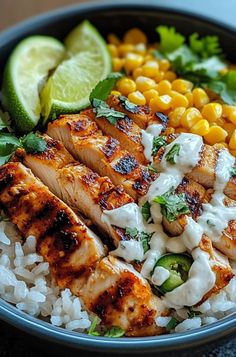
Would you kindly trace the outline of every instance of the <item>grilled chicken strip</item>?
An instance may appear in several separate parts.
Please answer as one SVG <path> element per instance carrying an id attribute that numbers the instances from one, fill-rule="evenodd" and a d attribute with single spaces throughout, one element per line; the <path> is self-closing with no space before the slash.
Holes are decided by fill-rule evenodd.
<path id="1" fill-rule="evenodd" d="M 166 128 L 168 122 L 168 118 L 167 116 L 163 114 L 158 112 L 154 113 L 151 112 L 150 108 L 146 105 L 139 105 L 135 106 L 135 109 L 129 109 L 125 106 L 124 102 L 120 100 L 119 96 L 111 95 L 110 95 L 107 100 L 107 104 L 112 108 L 125 114 L 131 119 L 142 129 L 146 129 L 149 125 L 154 123 L 161 124 L 162 124 L 164 129 Z"/>
<path id="2" fill-rule="evenodd" d="M 115 185 L 121 185 L 125 188 L 126 192 L 136 200 L 140 196 L 145 195 L 151 183 L 158 176 L 154 173 L 150 173 L 147 168 L 139 164 L 133 155 L 126 151 L 120 149 L 119 142 L 111 137 L 105 136 L 98 130 L 96 123 L 87 116 L 83 115 L 65 115 L 49 124 L 47 134 L 55 139 L 62 141 L 66 147 L 75 158 L 102 176 L 108 176 Z"/>
<path id="3" fill-rule="evenodd" d="M 106 251 L 99 238 L 82 223 L 70 208 L 54 195 L 37 179 L 32 175 L 31 171 L 18 162 L 12 162 L 0 167 L 0 205 L 6 211 L 12 222 L 16 224 L 24 238 L 31 234 L 37 238 L 37 250 L 49 263 L 53 277 L 60 288 L 68 287 L 76 295 L 82 298 L 87 309 L 97 314 L 108 327 L 119 326 L 126 331 L 126 335 L 134 336 L 155 335 L 164 332 L 162 328 L 156 326 L 154 319 L 161 313 L 162 305 L 159 299 L 151 293 L 151 289 L 146 280 L 129 265 L 109 256 L 104 258 Z"/>

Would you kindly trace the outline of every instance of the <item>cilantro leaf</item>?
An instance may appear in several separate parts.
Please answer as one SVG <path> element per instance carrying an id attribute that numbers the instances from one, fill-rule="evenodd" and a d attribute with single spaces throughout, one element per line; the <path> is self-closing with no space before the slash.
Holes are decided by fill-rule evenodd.
<path id="1" fill-rule="evenodd" d="M 88 335 L 99 336 L 100 336 L 100 333 L 97 331 L 96 330 L 97 326 L 100 322 L 100 320 L 96 315 L 95 318 L 94 318 L 90 327 L 88 331 Z"/>
<path id="2" fill-rule="evenodd" d="M 122 328 L 118 327 L 112 327 L 111 329 L 106 332 L 104 336 L 106 337 L 117 338 L 122 337 L 125 333 L 125 332 Z"/>
<path id="3" fill-rule="evenodd" d="M 220 97 L 224 102 L 225 103 L 230 105 L 234 105 L 236 100 L 236 71 L 232 70 L 227 72 L 224 76 L 217 78 L 206 83 L 204 86 L 210 89 L 214 92 L 220 96 Z"/>
<path id="4" fill-rule="evenodd" d="M 194 310 L 193 307 L 189 307 L 188 310 L 189 308 L 188 317 L 189 319 L 193 318 L 202 314 L 200 313 L 202 312 Z"/>
<path id="5" fill-rule="evenodd" d="M 6 129 L 10 132 L 12 131 L 11 126 L 10 127 L 11 123 L 10 117 L 8 113 L 9 112 L 3 112 L 0 108 L 0 131 L 4 130 L 2 129 Z"/>
<path id="6" fill-rule="evenodd" d="M 156 29 L 160 37 L 160 49 L 162 53 L 167 53 L 172 52 L 184 44 L 185 40 L 185 37 L 179 33 L 178 33 L 174 27 L 160 26 L 159 25 Z"/>
<path id="7" fill-rule="evenodd" d="M 117 72 L 113 72 L 109 74 L 108 77 L 103 80 L 100 81 L 91 92 L 89 99 L 91 103 L 93 99 L 95 99 L 106 100 L 112 90 L 115 85 L 116 81 L 122 77 L 124 76 L 121 73 Z"/>
<path id="8" fill-rule="evenodd" d="M 179 321 L 174 317 L 173 316 L 166 326 L 166 329 L 169 331 L 175 328 L 179 323 Z"/>
<path id="9" fill-rule="evenodd" d="M 140 235 L 140 237 L 144 253 L 145 254 L 150 248 L 150 244 L 149 244 L 152 237 L 153 233 L 149 234 L 151 233 L 141 232 Z"/>
<path id="10" fill-rule="evenodd" d="M 126 227 L 126 229 L 125 234 L 128 235 L 133 238 L 136 238 L 138 234 L 138 232 L 137 228 Z"/>
<path id="11" fill-rule="evenodd" d="M 147 167 L 149 171 L 151 171 L 155 173 L 159 173 L 158 172 L 155 167 L 151 164 L 149 163 Z"/>
<path id="12" fill-rule="evenodd" d="M 184 193 L 176 194 L 175 195 L 174 190 L 173 188 L 168 191 L 162 195 L 158 196 L 153 199 L 153 202 L 158 203 L 160 204 L 161 208 L 161 212 L 162 214 L 170 223 L 176 220 L 180 215 L 190 213 L 189 208 L 185 198 L 185 194 Z"/>
<path id="13" fill-rule="evenodd" d="M 160 137 L 155 136 L 153 139 L 152 156 L 155 156 L 160 148 L 167 145 L 166 138 L 165 136 L 158 136 Z"/>
<path id="14" fill-rule="evenodd" d="M 189 38 L 189 45 L 191 50 L 202 58 L 208 58 L 215 55 L 219 55 L 222 54 L 222 49 L 220 46 L 219 42 L 219 38 L 216 36 L 208 36 L 201 38 L 199 38 L 199 34 L 197 33 L 193 33 Z"/>
<path id="15" fill-rule="evenodd" d="M 132 103 L 124 96 L 119 96 L 119 99 L 123 107 L 128 111 L 132 113 L 137 113 L 139 110 L 138 106 Z"/>
<path id="16" fill-rule="evenodd" d="M 170 150 L 169 150 L 165 156 L 167 162 L 168 161 L 171 165 L 172 163 L 172 165 L 176 163 L 176 156 L 179 156 L 180 150 L 180 144 L 174 144 Z"/>
<path id="17" fill-rule="evenodd" d="M 236 176 L 236 167 L 233 167 L 230 172 L 231 176 L 232 177 Z"/>
<path id="18" fill-rule="evenodd" d="M 151 217 L 150 206 L 150 204 L 147 200 L 143 205 L 141 209 L 141 211 L 142 215 L 146 222 L 148 222 Z"/>
<path id="19" fill-rule="evenodd" d="M 20 139 L 20 142 L 23 147 L 27 153 L 29 153 L 33 154 L 43 152 L 46 148 L 46 141 L 41 137 L 40 137 L 32 132 L 24 136 Z"/>
<path id="20" fill-rule="evenodd" d="M 9 161 L 9 160 L 16 149 L 16 148 L 21 146 L 20 142 L 14 135 L 6 133 L 1 133 L 0 136 L 0 165 L 2 165 Z"/>
<path id="21" fill-rule="evenodd" d="M 125 114 L 114 110 L 109 108 L 109 106 L 103 101 L 99 99 L 94 98 L 91 103 L 94 108 L 95 113 L 97 118 L 101 117 L 105 117 L 112 125 L 115 125 L 116 124 L 118 119 L 121 119 L 125 117 Z"/>

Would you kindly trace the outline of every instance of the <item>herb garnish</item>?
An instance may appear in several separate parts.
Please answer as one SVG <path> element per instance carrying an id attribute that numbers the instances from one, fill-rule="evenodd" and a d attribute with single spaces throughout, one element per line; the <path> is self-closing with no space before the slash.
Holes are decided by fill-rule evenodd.
<path id="1" fill-rule="evenodd" d="M 232 177 L 235 176 L 236 176 L 236 167 L 233 167 L 230 171 L 230 173 Z"/>
<path id="2" fill-rule="evenodd" d="M 136 238 L 137 234 L 138 236 L 138 232 L 137 228 L 126 227 L 126 229 L 125 234 L 128 235 L 133 238 Z"/>
<path id="3" fill-rule="evenodd" d="M 165 156 L 167 162 L 168 161 L 171 165 L 176 164 L 176 156 L 179 156 L 180 150 L 180 144 L 174 144 L 170 150 L 169 150 Z"/>
<path id="4" fill-rule="evenodd" d="M 112 125 L 114 125 L 118 122 L 116 121 L 125 117 L 125 114 L 121 112 L 111 109 L 107 104 L 107 103 L 102 100 L 94 98 L 91 102 L 92 105 L 97 118 L 101 117 L 105 117 Z"/>
<path id="5" fill-rule="evenodd" d="M 106 337 L 117 338 L 122 337 L 125 333 L 125 332 L 122 328 L 118 327 L 112 327 L 111 329 L 106 332 L 104 336 Z"/>
<path id="6" fill-rule="evenodd" d="M 144 251 L 144 255 L 150 248 L 150 247 L 149 243 L 153 234 L 154 233 L 147 233 L 142 231 L 140 232 L 135 228 L 127 227 L 125 233 L 129 236 L 136 240 L 140 241 L 142 244 L 143 249 Z"/>
<path id="7" fill-rule="evenodd" d="M 0 108 L 0 131 L 4 131 L 2 130 L 6 129 L 10 132 L 12 132 L 11 123 L 10 114 L 9 116 L 8 112 L 3 112 Z"/>
<path id="8" fill-rule="evenodd" d="M 96 315 L 95 318 L 94 318 L 90 327 L 88 331 L 88 335 L 98 336 L 102 335 L 96 330 L 98 324 L 100 323 L 100 320 Z"/>
<path id="9" fill-rule="evenodd" d="M 149 163 L 147 167 L 149 171 L 156 173 L 158 173 L 158 172 L 155 167 L 151 164 Z"/>
<path id="10" fill-rule="evenodd" d="M 188 307 L 189 312 L 188 313 L 188 318 L 191 319 L 202 314 L 200 313 L 202 312 L 194 310 L 193 307 Z"/>
<path id="11" fill-rule="evenodd" d="M 146 222 L 148 222 L 151 217 L 150 207 L 151 207 L 149 202 L 147 200 L 143 205 L 141 209 L 141 211 L 142 215 Z"/>
<path id="12" fill-rule="evenodd" d="M 152 155 L 153 156 L 155 156 L 160 148 L 163 147 L 165 147 L 167 144 L 166 137 L 164 136 L 154 136 L 153 140 Z"/>
<path id="13" fill-rule="evenodd" d="M 174 221 L 181 215 L 190 213 L 189 208 L 185 199 L 185 195 L 184 193 L 176 194 L 174 192 L 174 188 L 173 188 L 168 191 L 162 195 L 154 198 L 153 200 L 155 203 L 159 203 L 161 207 L 161 212 L 163 216 L 167 218 L 167 219 L 170 223 Z"/>
<path id="14" fill-rule="evenodd" d="M 93 99 L 95 99 L 106 100 L 115 85 L 117 80 L 121 78 L 124 75 L 118 72 L 113 72 L 109 74 L 108 77 L 98 83 L 91 92 L 89 98 L 91 103 Z"/>
<path id="15" fill-rule="evenodd" d="M 179 321 L 174 317 L 173 316 L 166 326 L 166 329 L 169 331 L 175 328 L 179 323 Z"/>
<path id="16" fill-rule="evenodd" d="M 208 226 L 212 228 L 216 226 L 214 225 L 216 224 L 212 223 L 212 221 L 208 219 L 206 222 Z"/>
<path id="17" fill-rule="evenodd" d="M 125 96 L 119 96 L 119 99 L 124 108 L 128 111 L 132 113 L 137 113 L 139 109 L 138 110 L 138 106 L 129 101 Z"/>

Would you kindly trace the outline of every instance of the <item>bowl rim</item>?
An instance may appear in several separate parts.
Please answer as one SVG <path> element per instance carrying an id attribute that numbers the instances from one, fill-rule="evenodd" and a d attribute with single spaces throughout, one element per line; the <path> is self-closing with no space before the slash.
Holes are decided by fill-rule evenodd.
<path id="1" fill-rule="evenodd" d="M 147 337 L 120 338 L 114 339 L 103 337 L 90 336 L 86 334 L 67 330 L 53 325 L 38 318 L 33 317 L 17 309 L 17 308 L 0 298 L 0 319 L 26 332 L 41 338 L 63 345 L 74 348 L 98 351 L 106 351 L 124 353 L 128 352 L 133 353 L 157 351 L 165 351 L 178 350 L 211 342 L 219 338 L 223 338 L 233 334 L 236 330 L 236 313 L 229 315 L 214 323 L 194 330 L 176 334 Z M 195 20 L 199 20 L 218 27 L 222 30 L 235 36 L 236 34 L 236 29 L 232 26 L 204 15 L 196 13 L 192 14 L 190 11 L 167 7 L 159 4 L 145 4 L 135 1 L 122 1 L 116 0 L 112 2 L 108 1 L 84 3 L 77 5 L 73 5 L 62 7 L 34 16 L 11 27 L 3 31 L 0 35 L 0 48 L 17 37 L 23 35 L 33 27 L 41 25 L 46 26 L 49 22 L 64 18 L 77 13 L 83 14 L 83 12 L 108 10 L 133 10 L 137 11 L 146 10 L 157 10 L 160 12 L 183 16 L 187 16 Z"/>

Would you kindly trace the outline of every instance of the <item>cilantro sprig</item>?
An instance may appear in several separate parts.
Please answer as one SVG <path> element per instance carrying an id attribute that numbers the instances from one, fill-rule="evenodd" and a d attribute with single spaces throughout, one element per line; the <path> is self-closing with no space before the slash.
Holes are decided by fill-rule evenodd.
<path id="1" fill-rule="evenodd" d="M 151 206 L 149 202 L 147 200 L 143 205 L 141 209 L 141 211 L 142 215 L 146 222 L 148 222 L 150 220 L 151 216 L 151 209 L 150 211 Z"/>
<path id="2" fill-rule="evenodd" d="M 125 331 L 121 328 L 117 326 L 110 327 L 112 328 L 111 329 L 106 331 L 104 335 L 104 331 L 103 334 L 99 331 L 98 330 L 98 325 L 100 324 L 101 320 L 96 316 L 95 316 L 88 331 L 88 335 L 95 336 L 102 336 L 113 338 L 117 338 L 122 337 L 125 333 Z"/>
<path id="3" fill-rule="evenodd" d="M 150 244 L 149 244 L 152 237 L 153 233 L 148 233 L 141 231 L 140 233 L 137 228 L 135 228 L 127 227 L 125 233 L 133 239 L 140 241 L 142 244 L 143 249 L 144 253 L 145 254 L 150 248 Z"/>
<path id="4" fill-rule="evenodd" d="M 101 117 L 105 117 L 112 125 L 114 125 L 118 122 L 116 121 L 125 117 L 125 114 L 123 113 L 110 108 L 109 107 L 103 100 L 98 99 L 94 98 L 91 102 L 92 105 L 97 118 Z"/>
<path id="5" fill-rule="evenodd" d="M 155 156 L 160 148 L 163 147 L 165 147 L 167 144 L 166 137 L 164 136 L 154 136 L 153 141 L 152 152 L 152 156 Z"/>
<path id="6" fill-rule="evenodd" d="M 178 144 L 174 144 L 171 149 L 167 152 L 165 157 L 168 162 L 173 165 L 176 164 L 176 157 L 179 156 L 180 150 L 180 145 Z"/>
<path id="7" fill-rule="evenodd" d="M 174 221 L 181 215 L 190 213 L 188 205 L 185 198 L 185 194 L 183 193 L 177 194 L 174 192 L 174 188 L 173 188 L 168 191 L 162 195 L 158 196 L 153 199 L 154 202 L 160 204 L 161 208 L 161 212 L 162 214 L 170 223 Z"/>
<path id="8" fill-rule="evenodd" d="M 137 113 L 139 110 L 138 106 L 135 104 L 131 102 L 124 96 L 119 96 L 119 99 L 123 107 L 128 111 L 132 113 Z"/>
<path id="9" fill-rule="evenodd" d="M 188 311 L 189 309 L 188 314 L 188 318 L 191 319 L 197 316 L 201 315 L 201 312 L 193 309 L 192 305 L 191 307 L 188 307 Z"/>

